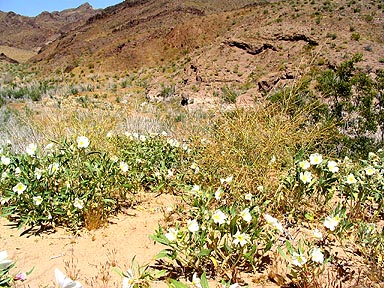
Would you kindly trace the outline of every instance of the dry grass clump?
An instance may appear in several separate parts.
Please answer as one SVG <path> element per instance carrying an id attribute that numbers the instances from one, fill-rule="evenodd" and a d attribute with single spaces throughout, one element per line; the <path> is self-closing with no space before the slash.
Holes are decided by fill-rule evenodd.
<path id="1" fill-rule="evenodd" d="M 278 180 L 287 167 L 290 167 L 295 156 L 300 151 L 307 151 L 312 149 L 322 141 L 330 137 L 330 129 L 323 126 L 306 126 L 309 110 L 304 109 L 290 117 L 279 105 L 261 105 L 255 108 L 245 109 L 238 109 L 220 114 L 215 122 L 209 130 L 211 144 L 202 156 L 201 162 L 209 165 L 211 174 L 224 176 L 233 175 L 237 181 L 248 192 L 254 192 L 258 186 L 262 185 L 272 187 L 278 186 Z"/>
<path id="2" fill-rule="evenodd" d="M 35 129 L 33 127 L 30 121 L 27 120 L 26 115 L 30 114 L 31 111 L 25 110 L 20 111 L 4 106 L 0 108 L 0 147 L 2 146 L 11 145 L 13 151 L 18 152 L 23 151 L 27 144 L 34 142 L 39 143 L 42 139 L 43 135 Z"/>
<path id="3" fill-rule="evenodd" d="M 145 133 L 160 132 L 168 125 L 156 117 L 127 108 L 123 108 L 110 111 L 99 109 L 83 109 L 68 107 L 64 109 L 48 108 L 36 109 L 36 106 L 33 111 L 27 108 L 20 110 L 2 108 L 0 117 L 4 118 L 4 127 L 0 130 L 3 135 L 2 139 L 9 139 L 13 146 L 17 147 L 16 151 L 23 151 L 27 144 L 34 142 L 42 145 L 47 144 L 51 141 L 58 141 L 65 138 L 75 138 L 82 135 L 92 139 L 92 143 L 96 149 L 113 152 L 114 147 L 107 140 L 108 135 L 123 134 L 126 132 L 134 132 Z"/>

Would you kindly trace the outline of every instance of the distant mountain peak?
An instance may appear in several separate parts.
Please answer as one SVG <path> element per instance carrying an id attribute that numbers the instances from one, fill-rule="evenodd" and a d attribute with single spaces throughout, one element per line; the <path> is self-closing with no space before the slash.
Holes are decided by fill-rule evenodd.
<path id="1" fill-rule="evenodd" d="M 85 3 L 77 7 L 77 9 L 82 8 L 90 9 L 94 9 L 92 5 L 87 2 L 85 2 Z"/>
<path id="2" fill-rule="evenodd" d="M 34 17 L 29 17 L 20 15 L 13 12 L 4 13 L 0 11 L 0 45 L 9 46 L 30 50 L 40 47 L 43 47 L 47 42 L 51 42 L 62 34 L 82 25 L 90 18 L 100 13 L 100 9 L 94 9 L 87 1 L 85 3 L 75 8 L 71 8 L 60 11 L 51 11 L 53 12 L 44 11 Z"/>

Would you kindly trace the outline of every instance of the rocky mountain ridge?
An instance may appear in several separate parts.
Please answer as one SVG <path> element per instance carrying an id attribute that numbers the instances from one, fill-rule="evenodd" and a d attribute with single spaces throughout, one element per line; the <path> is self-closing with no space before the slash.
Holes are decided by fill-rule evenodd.
<path id="1" fill-rule="evenodd" d="M 88 3 L 84 3 L 78 7 L 59 11 L 49 12 L 45 11 L 34 17 L 30 17 L 19 15 L 13 12 L 4 12 L 0 11 L 0 45 L 37 51 L 42 47 L 58 38 L 61 35 L 67 33 L 87 21 L 90 17 L 95 16 L 101 13 L 100 9 L 95 9 Z"/>

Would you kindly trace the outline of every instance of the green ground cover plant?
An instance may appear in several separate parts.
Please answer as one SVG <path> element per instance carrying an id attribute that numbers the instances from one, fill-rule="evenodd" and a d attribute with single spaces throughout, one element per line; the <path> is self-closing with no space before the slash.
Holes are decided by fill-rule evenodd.
<path id="1" fill-rule="evenodd" d="M 140 135 L 134 133 L 122 137 L 107 135 L 109 140 L 115 144 L 119 152 L 116 156 L 104 151 L 94 150 L 89 139 L 84 136 L 79 136 L 75 139 L 65 139 L 59 142 L 51 142 L 46 147 L 41 147 L 34 143 L 29 144 L 23 153 L 11 153 L 9 147 L 2 148 L 1 157 L 1 201 L 2 215 L 18 223 L 20 227 L 24 225 L 32 227 L 40 226 L 42 230 L 48 227 L 61 225 L 75 229 L 84 225 L 91 229 L 101 227 L 107 220 L 109 215 L 117 213 L 124 207 L 130 206 L 136 203 L 135 195 L 142 191 L 148 191 L 162 193 L 166 187 L 169 192 L 177 170 L 181 176 L 183 162 L 188 161 L 188 156 L 183 158 L 182 154 L 188 155 L 188 146 L 174 139 L 159 135 Z"/>

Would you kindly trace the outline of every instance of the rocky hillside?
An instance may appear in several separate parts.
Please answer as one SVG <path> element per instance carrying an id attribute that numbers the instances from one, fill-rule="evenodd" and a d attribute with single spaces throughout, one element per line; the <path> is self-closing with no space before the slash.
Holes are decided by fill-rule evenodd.
<path id="1" fill-rule="evenodd" d="M 100 13 L 100 11 L 94 9 L 90 4 L 86 3 L 79 7 L 50 13 L 48 12 L 43 12 L 35 17 L 28 17 L 19 15 L 13 12 L 8 12 L 8 13 L 0 11 L 0 45 L 37 51 L 43 46 L 53 41 L 63 34 L 67 33 L 78 26 L 84 23 L 87 19 Z"/>
<path id="2" fill-rule="evenodd" d="M 193 0 L 189 1 L 173 0 L 127 0 L 98 12 L 94 12 L 88 4 L 77 8 L 97 13 L 82 22 L 76 22 L 75 27 L 65 32 L 62 27 L 59 37 L 41 48 L 39 53 L 29 61 L 41 71 L 83 76 L 103 72 L 110 72 L 145 78 L 142 84 L 147 98 L 156 101 L 164 89 L 175 95 L 195 99 L 194 104 L 214 103 L 218 95 L 226 95 L 228 102 L 246 103 L 250 99 L 255 99 L 273 89 L 298 80 L 300 76 L 317 69 L 333 68 L 360 52 L 362 59 L 358 64 L 365 72 L 374 74 L 377 69 L 384 69 L 384 5 L 381 0 L 365 1 L 361 0 L 319 1 L 297 0 Z M 46 12 L 35 18 L 51 18 Z M 66 10 L 67 16 L 75 10 Z"/>
<path id="3" fill-rule="evenodd" d="M 99 71 L 112 71 L 158 65 L 187 56 L 196 60 L 196 65 L 205 67 L 199 67 L 200 74 L 212 74 L 212 79 L 218 78 L 216 74 L 225 73 L 227 69 L 237 71 L 233 80 L 242 82 L 245 78 L 261 76 L 267 72 L 286 72 L 284 77 L 292 77 L 293 70 L 309 62 L 316 62 L 320 65 L 332 65 L 355 53 L 362 53 L 367 68 L 383 67 L 383 6 L 379 0 L 367 1 L 358 0 L 354 1 L 343 0 L 339 1 L 278 1 L 274 0 L 254 1 L 249 0 L 229 1 L 196 0 L 192 1 L 166 0 L 128 0 L 104 10 L 99 14 L 88 19 L 85 24 L 64 34 L 52 43 L 44 47 L 33 61 L 47 67 L 69 71 L 76 67 L 93 67 Z M 204 79 L 209 75 L 198 75 Z"/>

